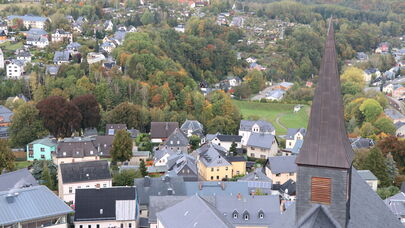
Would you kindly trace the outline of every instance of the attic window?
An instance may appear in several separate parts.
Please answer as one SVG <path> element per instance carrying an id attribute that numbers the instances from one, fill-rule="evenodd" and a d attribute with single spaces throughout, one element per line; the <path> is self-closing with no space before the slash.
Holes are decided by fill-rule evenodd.
<path id="1" fill-rule="evenodd" d="M 311 180 L 311 201 L 317 203 L 326 204 L 330 204 L 331 202 L 331 178 L 316 177 L 312 177 Z"/>
<path id="2" fill-rule="evenodd" d="M 258 213 L 259 214 L 259 218 L 262 219 L 264 218 L 264 213 L 261 209 Z"/>
<path id="3" fill-rule="evenodd" d="M 103 213 L 103 209 L 100 209 L 100 215 L 104 214 Z"/>
<path id="4" fill-rule="evenodd" d="M 238 218 L 238 212 L 235 210 L 232 214 L 233 218 L 236 219 Z"/>

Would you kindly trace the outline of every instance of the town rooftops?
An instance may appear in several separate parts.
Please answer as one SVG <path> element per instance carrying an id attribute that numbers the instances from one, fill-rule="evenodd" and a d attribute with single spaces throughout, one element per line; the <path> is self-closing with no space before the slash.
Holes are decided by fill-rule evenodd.
<path id="1" fill-rule="evenodd" d="M 297 172 L 297 166 L 295 162 L 296 158 L 296 156 L 276 156 L 272 157 L 269 157 L 266 165 L 271 171 L 273 174 L 284 173 L 292 173 Z"/>
<path id="2" fill-rule="evenodd" d="M 37 28 L 36 28 L 32 28 L 26 32 L 29 35 L 34 35 L 45 36 L 49 34 L 43 29 Z"/>
<path id="3" fill-rule="evenodd" d="M 9 109 L 2 105 L 0 105 L 0 122 L 11 122 L 11 118 L 13 114 L 13 112 Z"/>
<path id="4" fill-rule="evenodd" d="M 248 140 L 247 145 L 247 146 L 252 147 L 257 147 L 265 149 L 270 149 L 275 139 L 274 135 L 270 134 L 258 133 L 252 132 Z"/>
<path id="5" fill-rule="evenodd" d="M 190 196 L 197 194 L 204 196 L 227 196 L 225 195 L 235 196 L 239 194 L 246 196 L 250 194 L 249 192 L 248 183 L 246 182 L 219 181 L 218 181 L 200 181 L 196 182 L 184 182 L 186 194 Z"/>
<path id="6" fill-rule="evenodd" d="M 185 133 L 178 128 L 176 128 L 169 136 L 166 141 L 162 144 L 165 146 L 172 147 L 187 147 L 189 144 L 189 140 Z"/>
<path id="7" fill-rule="evenodd" d="M 40 186 L 35 186 L 27 188 L 17 189 L 11 192 L 7 191 L 0 192 L 0 226 L 6 226 L 21 222 L 36 220 L 56 216 L 65 215 L 74 211 L 68 206 L 57 196 L 45 186 Z"/>
<path id="8" fill-rule="evenodd" d="M 53 76 L 57 75 L 58 72 L 60 67 L 59 65 L 47 65 L 46 68 L 46 73 L 48 73 L 48 74 Z"/>
<path id="9" fill-rule="evenodd" d="M 116 220 L 120 221 L 129 220 L 136 220 L 138 216 L 136 206 L 137 196 L 136 187 L 113 187 L 111 188 L 103 188 L 81 189 L 76 189 L 75 200 L 75 221 L 83 221 L 106 220 Z"/>
<path id="10" fill-rule="evenodd" d="M 219 147 L 216 147 L 211 143 L 208 144 L 205 144 L 208 146 L 201 147 L 199 150 L 198 148 L 199 160 L 207 167 L 230 166 L 231 165 L 226 158 L 226 157 L 222 152 L 221 150 L 217 149 Z"/>
<path id="11" fill-rule="evenodd" d="M 400 219 L 405 216 L 405 193 L 401 192 L 399 192 L 399 193 L 395 195 L 384 200 L 384 201 L 387 206 L 392 212 L 393 214 L 397 216 L 398 219 Z"/>
<path id="12" fill-rule="evenodd" d="M 0 175 L 0 192 L 3 191 L 8 191 L 12 189 L 16 190 L 17 189 L 29 187 L 38 185 L 36 180 L 31 174 L 26 167 L 12 172 L 6 173 Z"/>
<path id="13" fill-rule="evenodd" d="M 287 135 L 286 134 L 286 139 L 294 139 L 294 137 L 299 131 L 304 137 L 306 133 L 306 129 L 304 128 L 288 128 Z"/>
<path id="14" fill-rule="evenodd" d="M 69 183 L 89 181 L 100 180 L 111 179 L 111 175 L 109 169 L 108 160 L 99 160 L 97 161 L 80 162 L 74 163 L 66 163 L 60 164 L 61 173 L 61 177 L 64 184 Z"/>
<path id="15" fill-rule="evenodd" d="M 188 196 L 150 196 L 149 209 L 148 207 L 149 217 L 148 215 L 149 220 L 149 224 L 153 223 L 157 223 L 157 219 L 156 214 L 161 211 L 174 205 L 190 197 Z"/>
<path id="16" fill-rule="evenodd" d="M 79 157 L 96 156 L 98 155 L 98 151 L 96 147 L 94 145 L 91 138 L 65 138 L 64 140 L 59 142 L 57 148 L 56 152 L 56 156 L 57 158 L 70 157 Z"/>
<path id="17" fill-rule="evenodd" d="M 259 126 L 259 132 L 272 132 L 275 130 L 274 126 L 270 123 L 266 121 L 262 120 L 252 121 L 254 120 L 241 120 L 239 130 L 244 131 L 252 131 L 252 128 L 255 124 Z"/>
<path id="18" fill-rule="evenodd" d="M 405 119 L 405 115 L 404 115 L 398 111 L 394 109 L 384 109 L 384 113 L 390 118 L 395 121 L 396 120 L 398 120 Z"/>
<path id="19" fill-rule="evenodd" d="M 151 134 L 151 138 L 168 138 L 171 133 L 177 128 L 179 127 L 179 126 L 178 122 L 151 122 L 151 131 L 150 129 Z"/>
<path id="20" fill-rule="evenodd" d="M 21 19 L 25 21 L 33 21 L 44 22 L 48 19 L 47 18 L 38 16 L 30 15 L 18 16 L 20 15 L 11 15 L 7 17 L 7 20 L 12 21 L 12 20 L 18 18 L 16 19 Z"/>
<path id="21" fill-rule="evenodd" d="M 48 138 L 50 137 L 44 137 L 46 138 L 38 139 L 30 143 L 31 144 L 39 144 L 44 145 L 49 147 L 53 147 L 57 145 L 56 140 L 54 139 Z"/>
<path id="22" fill-rule="evenodd" d="M 106 135 L 110 135 L 111 136 L 116 134 L 118 130 L 124 130 L 122 129 L 126 130 L 127 128 L 126 124 L 107 124 L 106 127 Z"/>
<path id="23" fill-rule="evenodd" d="M 62 61 L 64 62 L 68 62 L 70 57 L 70 52 L 65 50 L 66 51 L 55 51 L 54 57 L 53 62 L 54 60 L 54 63 Z"/>
<path id="24" fill-rule="evenodd" d="M 199 121 L 195 120 L 186 120 L 182 125 L 180 129 L 185 133 L 187 134 L 187 130 L 188 131 L 190 130 L 192 134 L 202 134 L 203 132 L 203 126 Z"/>
<path id="25" fill-rule="evenodd" d="M 374 180 L 372 181 L 377 180 L 378 180 L 376 176 L 369 170 L 357 170 L 358 173 L 363 180 L 371 180 L 369 181 Z"/>

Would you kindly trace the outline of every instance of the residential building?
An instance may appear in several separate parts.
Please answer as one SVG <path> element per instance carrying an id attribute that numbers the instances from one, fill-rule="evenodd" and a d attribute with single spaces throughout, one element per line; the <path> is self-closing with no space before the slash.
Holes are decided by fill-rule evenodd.
<path id="1" fill-rule="evenodd" d="M 98 161 L 93 161 L 70 163 L 66 163 L 60 164 L 58 171 L 58 185 L 59 197 L 66 202 L 70 202 L 74 204 L 75 198 L 75 194 L 77 189 L 86 188 L 107 188 L 112 187 L 112 178 L 110 173 L 108 161 L 106 160 L 100 160 Z"/>
<path id="2" fill-rule="evenodd" d="M 99 159 L 98 149 L 94 145 L 91 138 L 66 138 L 60 141 L 59 141 L 57 146 L 55 155 L 53 157 L 53 162 L 58 165 L 65 163 L 70 163 L 86 161 L 91 161 Z"/>
<path id="3" fill-rule="evenodd" d="M 12 59 L 6 66 L 7 78 L 10 79 L 20 79 L 23 75 L 25 71 L 24 70 L 25 63 L 23 61 L 15 59 Z"/>
<path id="4" fill-rule="evenodd" d="M 375 227 L 398 228 L 403 226 L 386 206 L 379 196 L 371 189 L 352 166 L 354 154 L 347 137 L 343 112 L 343 106 L 335 45 L 333 24 L 331 19 L 324 48 L 324 53 L 321 62 L 320 73 L 312 105 L 308 129 L 303 146 L 295 161 L 298 166 L 296 188 L 296 200 L 294 204 L 290 205 L 282 215 L 278 218 L 273 227 L 278 228 L 303 227 L 337 227 L 352 228 Z"/>
<path id="5" fill-rule="evenodd" d="M 186 120 L 182 125 L 180 128 L 187 136 L 187 137 L 191 137 L 193 135 L 199 136 L 201 139 L 204 135 L 202 134 L 204 133 L 203 126 L 199 121 L 195 120 Z"/>
<path id="6" fill-rule="evenodd" d="M 151 136 L 151 141 L 154 143 L 160 143 L 167 139 L 173 131 L 177 128 L 179 128 L 179 124 L 176 122 L 151 122 L 151 128 L 150 132 Z"/>
<path id="7" fill-rule="evenodd" d="M 32 28 L 27 31 L 28 32 L 23 32 L 26 37 L 31 36 L 29 35 L 39 36 L 43 36 L 47 38 L 48 36 L 48 32 L 47 32 L 43 29 L 36 28 Z"/>
<path id="8" fill-rule="evenodd" d="M 294 147 L 298 140 L 303 140 L 306 133 L 306 129 L 304 128 L 290 128 L 287 130 L 286 141 L 286 149 L 290 149 L 294 148 Z"/>
<path id="9" fill-rule="evenodd" d="M 392 94 L 392 97 L 398 99 L 404 99 L 405 97 L 405 87 L 399 87 L 395 89 Z"/>
<path id="10" fill-rule="evenodd" d="M 106 60 L 105 56 L 102 53 L 90 52 L 87 55 L 87 60 L 88 64 L 92 64 L 104 61 L 105 60 Z"/>
<path id="11" fill-rule="evenodd" d="M 82 45 L 76 42 L 72 42 L 66 46 L 66 50 L 68 50 L 71 54 L 75 54 L 78 53 L 81 46 Z"/>
<path id="12" fill-rule="evenodd" d="M 386 199 L 384 201 L 386 205 L 396 217 L 400 220 L 403 225 L 405 225 L 405 206 L 404 208 L 405 200 L 405 193 L 401 191 L 402 192 L 397 193 L 397 194 Z"/>
<path id="13" fill-rule="evenodd" d="M 54 64 L 60 65 L 62 64 L 69 63 L 71 58 L 70 52 L 66 50 L 62 51 L 55 51 L 54 58 L 53 60 Z"/>
<path id="14" fill-rule="evenodd" d="M 139 224 L 139 204 L 137 192 L 135 187 L 112 187 L 110 188 L 77 189 L 75 199 L 75 207 L 74 228 L 81 228 L 86 227 L 107 228 L 115 227 L 128 228 L 136 228 Z"/>
<path id="15" fill-rule="evenodd" d="M 397 137 L 404 138 L 405 136 L 405 122 L 397 122 L 395 123 L 396 131 L 395 133 Z"/>
<path id="16" fill-rule="evenodd" d="M 196 182 L 184 182 L 185 190 L 185 195 L 190 196 L 197 194 L 203 196 L 236 196 L 239 194 L 246 196 L 250 195 L 250 194 L 247 182 L 222 181 L 200 181 Z"/>
<path id="17" fill-rule="evenodd" d="M 236 144 L 236 148 L 240 148 L 242 147 L 241 142 L 242 136 L 236 135 L 223 135 L 219 133 L 215 133 L 217 134 L 208 134 L 206 137 L 205 142 L 207 142 L 215 144 L 225 148 L 228 152 L 234 142 Z"/>
<path id="18" fill-rule="evenodd" d="M 239 131 L 238 135 L 242 136 L 241 143 L 245 147 L 247 143 L 252 132 L 259 133 L 267 134 L 271 134 L 275 135 L 275 129 L 272 124 L 266 121 L 262 120 L 253 121 L 251 120 L 241 120 L 240 125 Z"/>
<path id="19" fill-rule="evenodd" d="M 178 128 L 176 128 L 162 144 L 160 147 L 160 149 L 166 148 L 167 149 L 171 149 L 169 150 L 185 153 L 187 153 L 189 148 L 189 140 L 187 136 Z"/>
<path id="20" fill-rule="evenodd" d="M 272 190 L 272 180 L 268 177 L 266 175 L 261 169 L 257 168 L 257 169 L 247 174 L 243 177 L 238 179 L 238 182 L 245 182 L 248 184 L 249 192 L 252 195 L 256 194 L 256 192 L 259 192 L 265 194 L 270 195 L 274 194 Z"/>
<path id="21" fill-rule="evenodd" d="M 0 192 L 0 206 L 1 210 L 0 223 L 0 227 L 38 227 L 61 228 L 68 228 L 67 216 L 74 211 L 60 199 L 50 190 L 45 186 L 41 185 L 26 188 L 16 189 L 11 192 L 7 191 Z"/>
<path id="22" fill-rule="evenodd" d="M 359 137 L 357 138 L 349 138 L 349 140 L 353 149 L 353 150 L 364 149 L 368 149 L 374 146 L 375 144 L 374 140 L 372 139 Z"/>
<path id="23" fill-rule="evenodd" d="M 114 136 L 117 132 L 117 131 L 122 130 L 127 130 L 127 128 L 126 124 L 107 124 L 106 127 L 106 135 L 110 136 Z"/>
<path id="24" fill-rule="evenodd" d="M 296 162 L 295 164 L 296 156 L 276 156 L 274 157 L 270 157 L 267 161 L 265 167 L 265 172 L 266 176 L 270 178 L 273 182 L 275 184 L 282 184 L 291 179 L 295 181 L 296 181 L 297 167 Z"/>
<path id="25" fill-rule="evenodd" d="M 278 187 L 278 190 L 281 197 L 284 202 L 284 207 L 286 207 L 290 206 L 291 203 L 289 202 L 297 200 L 296 199 L 296 181 L 290 179 Z"/>
<path id="26" fill-rule="evenodd" d="M 364 70 L 364 72 L 363 77 L 366 83 L 370 82 L 373 78 L 374 75 L 374 78 L 377 78 L 381 76 L 381 72 L 376 68 L 371 68 Z"/>
<path id="27" fill-rule="evenodd" d="M 143 160 L 145 162 L 149 159 L 151 155 L 150 151 L 141 151 L 133 150 L 133 154 L 132 157 L 129 162 L 130 165 L 139 166 L 141 161 Z"/>
<path id="28" fill-rule="evenodd" d="M 111 150 L 114 138 L 114 136 L 100 136 L 96 135 L 98 136 L 93 137 L 93 143 L 98 152 L 98 155 L 101 157 L 110 157 L 110 150 Z"/>
<path id="29" fill-rule="evenodd" d="M 9 109 L 2 105 L 0 105 L 0 127 L 6 127 L 10 126 L 13 114 L 13 112 Z"/>
<path id="30" fill-rule="evenodd" d="M 394 124 L 398 122 L 405 122 L 405 115 L 394 109 L 384 109 L 385 116 L 386 114 L 394 123 Z"/>
<path id="31" fill-rule="evenodd" d="M 100 46 L 101 49 L 108 53 L 111 53 L 116 47 L 116 46 L 113 42 L 109 41 L 105 42 L 103 42 Z"/>
<path id="32" fill-rule="evenodd" d="M 4 55 L 2 51 L 2 49 L 0 49 L 0 69 L 4 69 L 5 64 L 4 61 Z"/>
<path id="33" fill-rule="evenodd" d="M 14 19 L 21 19 L 23 23 L 25 28 L 33 28 L 44 29 L 45 27 L 45 23 L 48 19 L 48 18 L 36 16 L 28 15 L 21 16 L 17 15 L 11 15 L 7 17 L 7 23 L 9 27 L 15 26 L 14 25 Z"/>
<path id="34" fill-rule="evenodd" d="M 0 126 L 0 139 L 8 139 L 9 135 L 9 130 L 8 132 L 9 127 L 4 127 Z"/>
<path id="35" fill-rule="evenodd" d="M 265 99 L 273 101 L 280 101 L 284 96 L 286 92 L 287 91 L 280 89 L 276 89 L 278 90 L 272 90 L 267 93 L 266 92 Z"/>
<path id="36" fill-rule="evenodd" d="M 27 145 L 27 161 L 42 160 L 52 160 L 52 154 L 55 153 L 57 144 L 56 140 L 48 137 L 44 137 L 46 138 L 39 139 L 32 142 Z"/>
<path id="37" fill-rule="evenodd" d="M 378 184 L 379 182 L 377 177 L 369 170 L 357 170 L 358 173 L 363 180 L 370 186 L 372 190 L 376 192 L 377 190 Z"/>
<path id="38" fill-rule="evenodd" d="M 51 36 L 52 42 L 63 42 L 65 41 L 71 43 L 73 42 L 73 37 L 72 33 L 65 31 L 62 29 L 57 29 Z"/>
<path id="39" fill-rule="evenodd" d="M 49 42 L 47 37 L 36 35 L 28 35 L 26 39 L 26 44 L 34 46 L 40 48 L 44 48 L 49 45 Z"/>
<path id="40" fill-rule="evenodd" d="M 183 154 L 176 154 L 169 157 L 168 160 L 167 164 L 168 170 L 167 174 L 170 176 L 178 176 L 183 177 L 184 181 L 198 181 L 198 176 L 199 178 L 197 166 L 195 158 L 190 155 L 182 153 Z"/>
<path id="41" fill-rule="evenodd" d="M 4 192 L 17 190 L 18 189 L 27 188 L 38 185 L 37 181 L 28 170 L 27 168 L 22 168 L 24 169 L 19 169 L 15 171 L 1 174 L 0 177 L 0 192 Z"/>
<path id="42" fill-rule="evenodd" d="M 32 56 L 30 52 L 25 50 L 19 50 L 17 54 L 16 55 L 17 60 L 19 60 L 25 63 L 30 63 L 32 60 Z"/>
<path id="43" fill-rule="evenodd" d="M 145 227 L 153 228 L 157 228 L 157 219 L 156 214 L 161 211 L 174 205 L 190 197 L 188 196 L 175 196 L 169 195 L 171 196 L 150 196 L 149 208 L 148 219 L 148 226 Z"/>
<path id="44" fill-rule="evenodd" d="M 266 159 L 270 157 L 275 156 L 278 152 L 278 143 L 274 135 L 270 134 L 252 132 L 250 136 L 246 145 L 247 151 L 247 155 L 254 158 Z"/>
<path id="45" fill-rule="evenodd" d="M 148 172 L 151 173 L 162 173 L 166 172 L 168 168 L 167 167 L 168 158 L 173 155 L 179 153 L 169 148 L 161 148 L 163 149 L 158 149 L 154 151 L 154 155 L 153 157 L 154 161 L 153 162 L 153 166 L 149 166 L 148 168 Z"/>
<path id="46" fill-rule="evenodd" d="M 60 66 L 58 65 L 47 65 L 46 68 L 45 73 L 51 76 L 56 76 L 58 74 Z"/>

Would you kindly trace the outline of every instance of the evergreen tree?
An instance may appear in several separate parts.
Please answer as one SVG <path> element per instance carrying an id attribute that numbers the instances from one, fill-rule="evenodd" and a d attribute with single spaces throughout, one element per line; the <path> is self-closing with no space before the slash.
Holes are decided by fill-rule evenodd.
<path id="1" fill-rule="evenodd" d="M 4 169 L 11 171 L 14 169 L 15 165 L 14 163 L 15 157 L 8 145 L 7 141 L 3 139 L 0 139 L 0 175 Z"/>
<path id="2" fill-rule="evenodd" d="M 361 167 L 362 169 L 366 169 L 371 171 L 379 180 L 381 186 L 388 186 L 391 184 L 389 178 L 387 170 L 387 167 L 384 156 L 378 148 L 375 147 L 370 150 L 370 152 L 364 161 L 364 163 Z"/>
<path id="3" fill-rule="evenodd" d="M 236 150 L 237 144 L 234 142 L 233 141 L 229 150 L 230 153 L 234 156 L 238 155 L 237 154 L 237 151 Z"/>
<path id="4" fill-rule="evenodd" d="M 125 130 L 119 130 L 115 136 L 113 142 L 112 148 L 110 153 L 113 161 L 121 161 L 119 162 L 128 161 L 132 156 L 132 140 L 130 136 L 130 133 Z"/>
<path id="5" fill-rule="evenodd" d="M 388 153 L 385 162 L 387 167 L 387 171 L 388 177 L 390 181 L 391 184 L 395 179 L 398 174 L 398 169 L 396 165 L 396 163 L 391 153 Z"/>
<path id="6" fill-rule="evenodd" d="M 49 170 L 48 165 L 45 161 L 43 164 L 42 176 L 41 174 L 41 176 L 42 184 L 46 186 L 50 189 L 53 190 L 54 188 L 54 183 L 51 174 Z"/>
<path id="7" fill-rule="evenodd" d="M 140 165 L 139 169 L 141 173 L 142 176 L 144 177 L 148 175 L 147 169 L 145 164 L 144 160 L 142 160 L 140 161 Z"/>

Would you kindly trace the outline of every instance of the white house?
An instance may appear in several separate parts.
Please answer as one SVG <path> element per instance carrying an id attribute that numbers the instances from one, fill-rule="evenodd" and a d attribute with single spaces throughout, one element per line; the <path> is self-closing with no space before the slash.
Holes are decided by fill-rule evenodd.
<path id="1" fill-rule="evenodd" d="M 7 64 L 6 68 L 7 74 L 7 78 L 10 79 L 18 79 L 23 75 L 24 71 L 24 62 L 20 60 L 14 59 L 12 60 L 11 60 L 9 64 Z"/>
<path id="2" fill-rule="evenodd" d="M 52 42 L 64 42 L 62 41 L 66 40 L 70 43 L 73 42 L 73 37 L 72 33 L 65 31 L 61 29 L 57 29 L 51 36 L 52 40 Z"/>
<path id="3" fill-rule="evenodd" d="M 1 49 L 0 50 L 0 69 L 4 69 L 4 55 Z"/>
<path id="4" fill-rule="evenodd" d="M 31 53 L 27 51 L 21 50 L 16 56 L 17 60 L 23 61 L 25 63 L 29 62 L 28 63 L 32 61 L 32 57 Z"/>
<path id="5" fill-rule="evenodd" d="M 275 135 L 275 129 L 272 124 L 266 121 L 262 120 L 253 121 L 251 120 L 241 120 L 240 125 L 239 132 L 238 136 L 242 136 L 241 142 L 242 146 L 246 146 L 247 143 L 250 136 L 252 132 L 258 133 L 269 134 Z"/>
<path id="6" fill-rule="evenodd" d="M 40 48 L 44 48 L 49 45 L 49 41 L 48 41 L 47 37 L 36 35 L 29 35 L 26 40 L 26 44 L 34 46 Z"/>
<path id="7" fill-rule="evenodd" d="M 28 15 L 21 16 L 17 15 L 11 15 L 7 17 L 7 22 L 8 26 L 12 26 L 14 22 L 14 19 L 20 19 L 23 21 L 24 27 L 29 28 L 35 28 L 44 29 L 45 27 L 45 23 L 48 19 L 48 18 L 36 16 Z"/>
<path id="8" fill-rule="evenodd" d="M 75 193 L 77 189 L 84 188 L 107 188 L 112 186 L 112 178 L 109 169 L 109 165 L 107 160 L 99 160 L 97 161 L 92 161 L 60 164 L 58 170 L 58 185 L 59 197 L 66 202 L 75 202 Z"/>
<path id="9" fill-rule="evenodd" d="M 115 47 L 116 49 L 116 45 L 112 42 L 110 41 L 106 41 L 108 42 L 103 42 L 100 46 L 101 49 L 108 53 L 111 53 L 114 49 Z"/>
<path id="10" fill-rule="evenodd" d="M 370 82 L 372 80 L 372 76 L 375 75 L 376 78 L 381 76 L 381 72 L 376 68 L 371 68 L 364 70 L 364 74 L 363 75 L 364 79 L 366 82 Z"/>
<path id="11" fill-rule="evenodd" d="M 295 145 L 298 140 L 303 140 L 306 133 L 306 129 L 304 128 L 297 128 L 299 129 L 293 128 L 289 128 L 286 137 L 286 149 L 290 149 L 294 148 Z"/>
<path id="12" fill-rule="evenodd" d="M 241 142 L 242 136 L 238 135 L 224 135 L 217 133 L 215 134 L 207 134 L 206 138 L 206 142 L 210 142 L 217 145 L 224 147 L 228 152 L 234 142 L 236 144 L 236 148 L 241 148 L 242 146 Z"/>
<path id="13" fill-rule="evenodd" d="M 105 56 L 103 54 L 94 52 L 91 52 L 87 54 L 87 60 L 88 64 L 92 64 L 106 60 Z"/>

